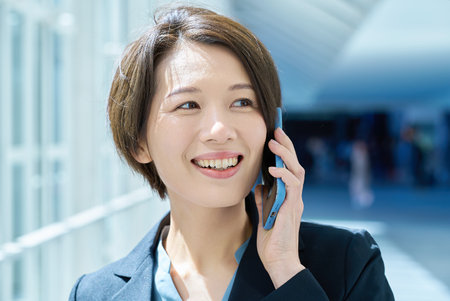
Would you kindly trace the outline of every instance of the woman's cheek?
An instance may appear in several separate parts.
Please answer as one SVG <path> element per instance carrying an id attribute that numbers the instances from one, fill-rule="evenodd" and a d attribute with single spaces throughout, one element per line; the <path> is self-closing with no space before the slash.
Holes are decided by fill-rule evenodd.
<path id="1" fill-rule="evenodd" d="M 262 161 L 263 151 L 267 133 L 267 129 L 264 120 L 262 116 L 259 115 L 254 117 L 251 124 L 245 125 L 246 133 L 246 137 L 250 143 L 250 147 L 255 151 L 257 155 L 257 160 L 256 167 L 258 174 L 260 169 Z"/>
<path id="2" fill-rule="evenodd" d="M 159 115 L 156 121 L 151 128 L 151 132 L 148 138 L 149 139 L 149 143 L 151 155 L 160 174 L 161 178 L 166 173 L 169 165 L 172 169 L 176 166 L 186 148 L 189 131 L 189 127 L 175 118 L 164 115 Z"/>
<path id="3" fill-rule="evenodd" d="M 255 125 L 253 128 L 253 137 L 255 138 L 255 142 L 254 143 L 259 146 L 258 147 L 260 150 L 262 156 L 262 153 L 267 134 L 267 129 L 264 120 L 262 116 L 259 116 L 259 117 L 255 123 Z"/>

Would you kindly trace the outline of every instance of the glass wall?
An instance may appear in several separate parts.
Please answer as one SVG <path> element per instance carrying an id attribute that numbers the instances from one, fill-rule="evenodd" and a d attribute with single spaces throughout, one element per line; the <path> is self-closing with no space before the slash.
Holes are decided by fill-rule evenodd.
<path id="1" fill-rule="evenodd" d="M 0 5 L 0 100 L 0 274 L 0 300 L 63 300 L 67 298 L 71 287 L 78 276 L 126 254 L 167 206 L 157 200 L 146 202 L 153 195 L 145 190 L 145 196 L 126 198 L 127 194 L 143 187 L 143 181 L 130 173 L 115 153 L 108 130 L 106 118 L 106 99 L 115 64 L 123 48 L 138 30 L 149 22 L 153 3 L 149 1 L 104 0 L 92 1 L 50 0 L 28 1 L 1 0 Z M 145 216 L 156 209 L 154 216 Z"/>
<path id="2" fill-rule="evenodd" d="M 146 188 L 142 179 L 132 174 L 116 154 L 109 132 L 106 116 L 106 101 L 115 66 L 125 45 L 138 35 L 151 21 L 154 8 L 170 1 L 84 0 L 0 0 L 0 146 L 0 288 L 0 300 L 66 300 L 76 279 L 82 274 L 96 269 L 113 260 L 126 255 L 156 220 L 167 210 L 168 206 Z M 228 1 L 213 1 L 209 6 L 226 12 Z"/>

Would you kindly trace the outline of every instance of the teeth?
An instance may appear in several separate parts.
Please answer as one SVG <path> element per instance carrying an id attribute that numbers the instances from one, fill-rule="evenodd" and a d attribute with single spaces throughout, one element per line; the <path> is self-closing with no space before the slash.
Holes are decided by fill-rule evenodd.
<path id="1" fill-rule="evenodd" d="M 237 165 L 238 161 L 238 160 L 237 156 L 233 158 L 219 159 L 213 160 L 199 160 L 194 162 L 201 167 L 206 168 L 211 168 L 223 170 Z"/>
<path id="2" fill-rule="evenodd" d="M 229 164 L 228 161 L 229 163 L 228 159 L 224 159 L 221 163 L 222 164 L 222 168 L 224 169 L 228 168 Z"/>

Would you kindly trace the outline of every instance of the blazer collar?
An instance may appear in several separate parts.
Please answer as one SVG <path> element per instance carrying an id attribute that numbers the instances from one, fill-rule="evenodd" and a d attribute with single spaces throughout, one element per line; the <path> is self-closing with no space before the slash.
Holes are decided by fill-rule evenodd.
<path id="1" fill-rule="evenodd" d="M 118 277 L 122 278 L 127 283 L 114 295 L 112 300 L 150 300 L 153 281 L 153 259 L 162 229 L 166 226 L 170 224 L 170 213 L 167 213 L 146 235 L 136 247 L 125 257 L 117 262 L 113 273 Z M 229 300 L 241 300 L 252 299 L 256 296 L 264 297 L 274 289 L 272 282 L 261 261 L 257 252 L 256 245 L 256 238 L 258 223 L 258 213 L 253 193 L 250 193 L 246 198 L 246 211 L 252 223 L 253 231 L 248 245 L 239 265 Z M 303 240 L 299 236 L 299 252 L 303 251 L 304 247 Z"/>
<path id="2" fill-rule="evenodd" d="M 117 262 L 114 271 L 115 276 L 122 278 L 127 283 L 113 296 L 112 300 L 145 300 L 147 301 L 151 299 L 151 292 L 153 280 L 153 258 L 159 239 L 162 230 L 164 226 L 169 224 L 170 220 L 169 212 L 152 228 L 135 248 L 125 257 Z"/>

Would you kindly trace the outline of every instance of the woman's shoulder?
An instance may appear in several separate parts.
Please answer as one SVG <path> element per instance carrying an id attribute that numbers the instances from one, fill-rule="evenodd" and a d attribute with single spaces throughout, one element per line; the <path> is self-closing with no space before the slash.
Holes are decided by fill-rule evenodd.
<path id="1" fill-rule="evenodd" d="M 150 248 L 142 248 L 142 245 L 146 245 L 150 246 L 150 242 L 145 243 L 141 242 L 135 249 L 126 256 L 103 267 L 91 273 L 85 274 L 78 278 L 71 291 L 69 300 L 73 301 L 78 300 L 112 300 L 117 293 L 125 286 L 129 283 L 132 276 L 146 273 L 148 268 L 151 267 L 151 257 Z M 144 266 L 145 271 L 142 270 Z"/>
<path id="2" fill-rule="evenodd" d="M 300 236 L 302 240 L 306 243 L 332 245 L 336 247 L 340 246 L 344 246 L 354 239 L 359 240 L 367 241 L 369 243 L 376 243 L 372 237 L 369 232 L 363 229 L 354 229 L 343 227 L 323 224 L 311 222 L 302 222 L 300 229 Z"/>
<path id="3" fill-rule="evenodd" d="M 167 214 L 163 219 L 156 224 L 134 248 L 129 254 L 124 257 L 105 266 L 94 272 L 82 275 L 75 283 L 70 294 L 69 300 L 110 300 L 128 283 L 132 276 L 139 276 L 148 272 L 147 270 L 152 267 L 152 254 L 155 244 L 155 238 L 158 237 L 162 227 L 170 217 Z"/>
<path id="4" fill-rule="evenodd" d="M 121 259 L 106 266 L 94 272 L 87 274 L 85 274 L 79 277 L 72 289 L 70 295 L 69 300 L 73 301 L 78 300 L 111 300 L 113 296 L 119 289 L 125 285 L 128 279 L 124 279 L 120 277 L 115 276 L 115 269 L 120 263 Z"/>
<path id="5" fill-rule="evenodd" d="M 308 222 L 302 222 L 300 229 L 300 255 L 304 257 L 306 261 L 318 258 L 330 268 L 329 264 L 337 265 L 350 264 L 360 261 L 368 260 L 374 256 L 380 256 L 380 251 L 378 245 L 369 232 L 363 229 L 354 229 Z M 329 261 L 323 259 L 329 257 Z"/>
<path id="6" fill-rule="evenodd" d="M 346 228 L 307 222 L 302 222 L 300 230 L 300 248 L 299 253 L 302 264 L 308 268 L 329 296 L 348 296 L 350 293 L 358 296 L 365 296 L 365 291 L 373 289 L 373 291 L 383 296 L 381 300 L 391 300 L 392 293 L 385 277 L 384 265 L 379 247 L 375 240 L 368 231 L 364 230 Z"/>

